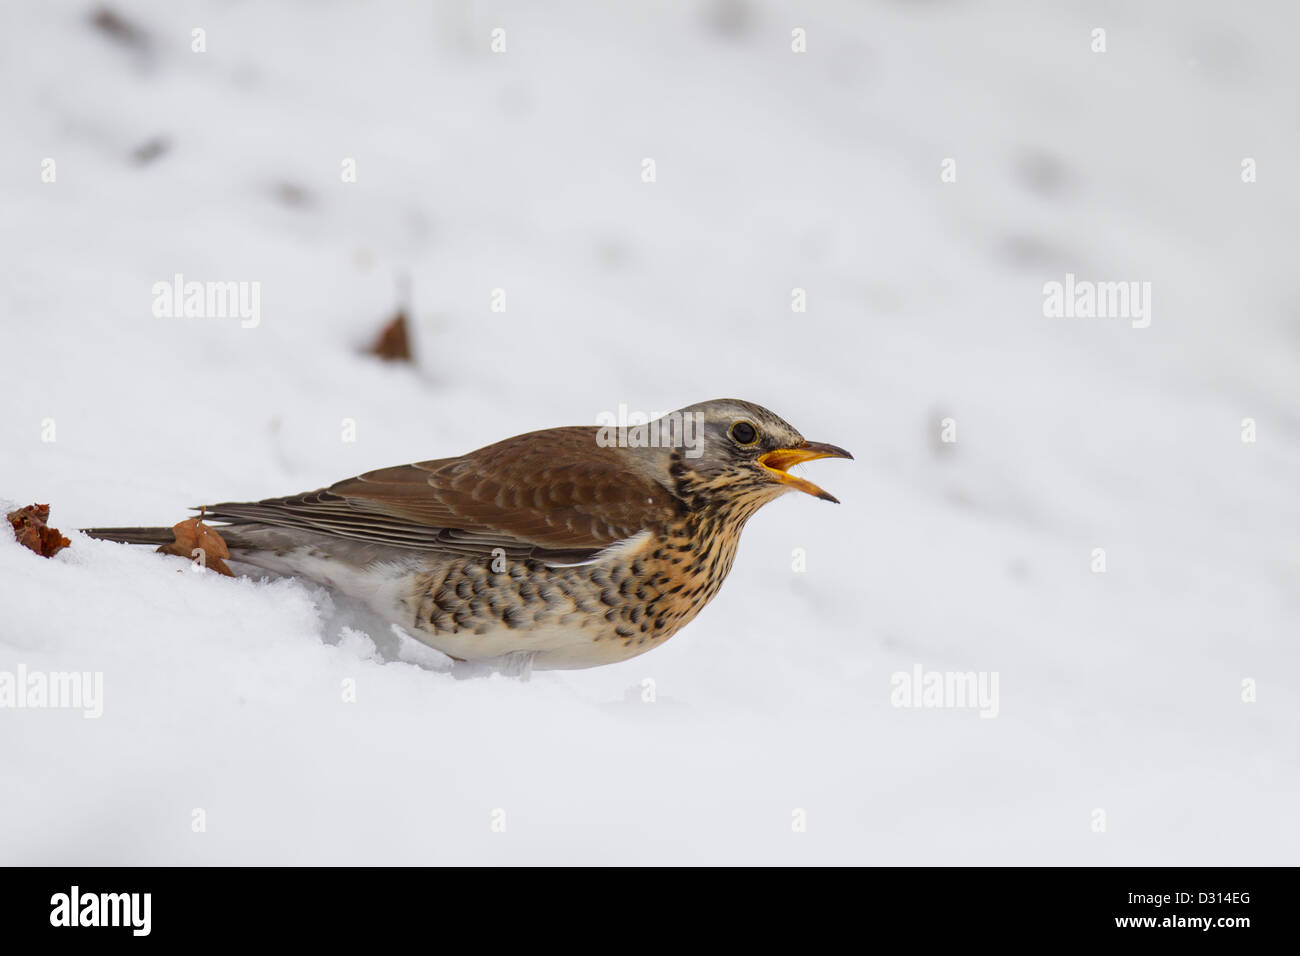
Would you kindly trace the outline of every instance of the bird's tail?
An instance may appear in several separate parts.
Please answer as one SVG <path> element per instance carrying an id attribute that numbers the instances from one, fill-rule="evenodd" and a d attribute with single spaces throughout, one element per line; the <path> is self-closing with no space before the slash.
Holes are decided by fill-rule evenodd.
<path id="1" fill-rule="evenodd" d="M 149 545 L 171 544 L 175 539 L 175 534 L 170 527 L 121 527 L 119 528 L 101 528 L 81 529 L 82 533 L 94 538 L 130 544 Z"/>

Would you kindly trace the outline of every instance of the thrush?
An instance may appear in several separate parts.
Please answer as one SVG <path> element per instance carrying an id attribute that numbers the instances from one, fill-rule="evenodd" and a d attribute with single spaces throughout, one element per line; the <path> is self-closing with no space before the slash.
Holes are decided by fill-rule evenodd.
<path id="1" fill-rule="evenodd" d="M 361 601 L 376 613 L 457 661 L 479 661 L 510 670 L 584 668 L 626 660 L 658 646 L 691 621 L 717 593 L 733 564 L 742 528 L 760 507 L 793 489 L 836 503 L 837 499 L 788 468 L 819 458 L 852 458 L 842 447 L 809 441 L 775 413 L 747 401 L 723 399 L 692 405 L 643 425 L 558 427 L 520 435 L 460 456 L 379 469 L 312 492 L 253 502 L 223 502 L 200 509 L 225 540 L 233 559 L 255 567 L 313 580 Z M 170 543 L 169 528 L 88 528 L 92 537 L 137 544 Z"/>

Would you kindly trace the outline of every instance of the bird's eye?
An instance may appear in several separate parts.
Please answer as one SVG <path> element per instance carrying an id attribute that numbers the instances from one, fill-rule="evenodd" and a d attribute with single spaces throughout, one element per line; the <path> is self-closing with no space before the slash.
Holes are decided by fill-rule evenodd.
<path id="1" fill-rule="evenodd" d="M 734 423 L 730 429 L 730 435 L 739 445 L 750 445 L 757 441 L 758 433 L 754 425 L 747 421 L 742 420 Z"/>

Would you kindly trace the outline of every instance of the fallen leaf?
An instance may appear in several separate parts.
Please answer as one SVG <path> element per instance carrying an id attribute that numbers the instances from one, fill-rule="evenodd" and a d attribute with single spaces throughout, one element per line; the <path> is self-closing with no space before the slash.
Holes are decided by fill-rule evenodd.
<path id="1" fill-rule="evenodd" d="M 389 361 L 414 361 L 404 312 L 400 311 L 381 331 L 377 339 L 367 352 Z"/>
<path id="2" fill-rule="evenodd" d="M 49 504 L 34 504 L 8 513 L 7 518 L 12 526 L 18 543 L 40 555 L 48 558 L 70 545 L 70 541 L 56 529 L 47 526 L 50 512 Z"/>
<path id="3" fill-rule="evenodd" d="M 207 568 L 229 577 L 235 576 L 222 559 L 231 557 L 228 548 L 216 529 L 203 523 L 200 518 L 190 518 L 173 526 L 174 542 L 160 546 L 158 552 L 192 559 L 201 557 L 201 563 Z M 194 554 L 201 551 L 201 556 Z"/>
<path id="4" fill-rule="evenodd" d="M 110 7 L 102 6 L 91 12 L 90 23 L 108 38 L 126 47 L 139 51 L 146 51 L 150 45 L 149 37 L 145 30 Z"/>

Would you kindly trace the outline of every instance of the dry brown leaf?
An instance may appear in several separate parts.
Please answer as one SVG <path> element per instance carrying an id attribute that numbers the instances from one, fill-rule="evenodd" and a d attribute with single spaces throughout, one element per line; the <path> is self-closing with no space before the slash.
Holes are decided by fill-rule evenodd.
<path id="1" fill-rule="evenodd" d="M 200 518 L 190 518 L 173 526 L 174 542 L 160 546 L 158 552 L 192 559 L 196 557 L 195 551 L 201 551 L 204 566 L 225 576 L 234 577 L 233 573 L 225 563 L 223 559 L 231 557 L 228 548 L 216 529 L 203 523 Z"/>
<path id="2" fill-rule="evenodd" d="M 147 51 L 150 44 L 148 35 L 139 25 L 108 6 L 101 6 L 90 13 L 90 23 L 108 38 L 127 47 L 140 51 Z"/>
<path id="3" fill-rule="evenodd" d="M 48 558 L 70 545 L 70 541 L 56 529 L 47 526 L 50 512 L 49 504 L 33 504 L 6 514 L 8 519 L 13 528 L 18 543 L 40 555 Z"/>
<path id="4" fill-rule="evenodd" d="M 368 352 L 388 361 L 413 361 L 413 358 L 405 313 L 400 310 L 396 315 L 382 330 Z"/>

